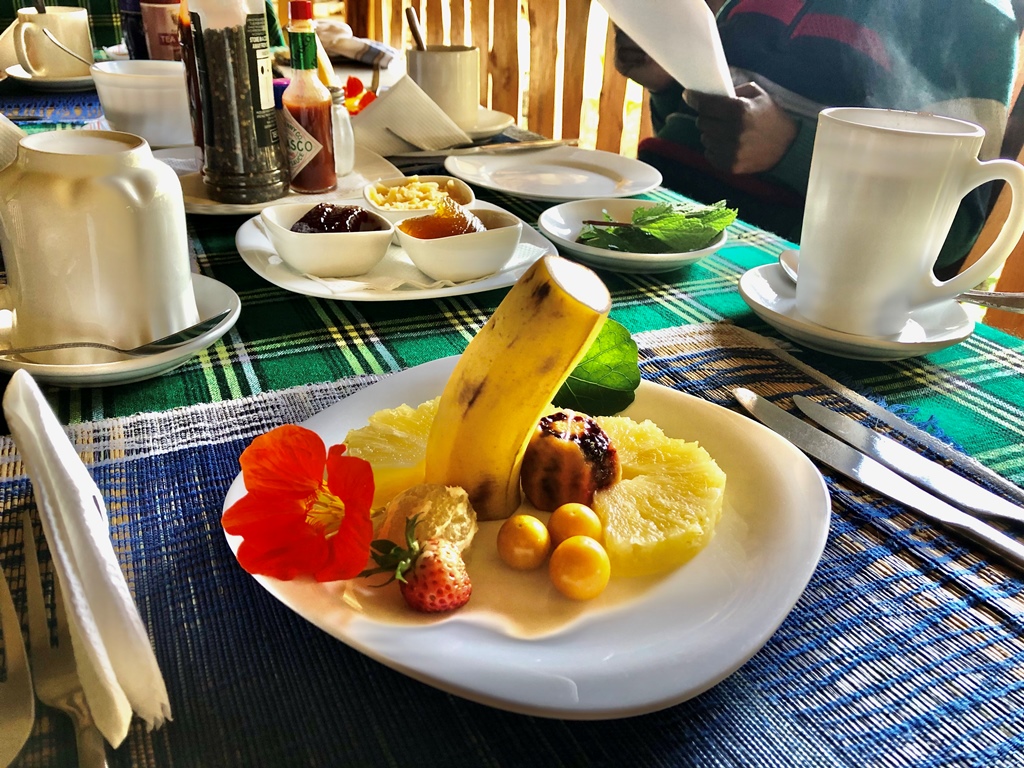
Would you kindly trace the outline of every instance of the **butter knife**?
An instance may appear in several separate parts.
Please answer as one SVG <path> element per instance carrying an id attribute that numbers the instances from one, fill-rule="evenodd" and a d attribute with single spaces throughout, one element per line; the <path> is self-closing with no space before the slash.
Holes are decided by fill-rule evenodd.
<path id="1" fill-rule="evenodd" d="M 929 520 L 964 535 L 1024 571 L 1024 545 L 990 525 L 954 507 L 924 490 L 880 463 L 843 442 L 817 429 L 747 389 L 738 388 L 733 390 L 733 395 L 742 406 L 757 419 L 811 456 L 857 482 L 916 511 Z"/>
<path id="2" fill-rule="evenodd" d="M 389 157 L 402 158 L 440 157 L 482 154 L 505 154 L 537 150 L 569 145 L 577 145 L 578 139 L 546 139 L 533 141 L 513 142 L 506 142 L 484 145 L 436 150 L 420 150 L 394 154 Z"/>
<path id="3" fill-rule="evenodd" d="M 803 413 L 833 434 L 918 485 L 932 492 L 970 514 L 1024 523 L 1024 509 L 981 487 L 946 468 L 927 459 L 902 444 L 863 425 L 849 417 L 831 410 L 803 396 L 794 396 L 794 402 Z"/>

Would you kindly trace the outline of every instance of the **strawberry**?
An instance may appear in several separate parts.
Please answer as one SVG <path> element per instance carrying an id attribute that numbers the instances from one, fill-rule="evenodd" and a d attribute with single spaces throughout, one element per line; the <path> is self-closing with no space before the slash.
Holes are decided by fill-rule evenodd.
<path id="1" fill-rule="evenodd" d="M 415 610 L 423 612 L 442 612 L 456 609 L 466 604 L 471 596 L 472 586 L 461 553 L 453 542 L 443 539 L 430 539 L 423 544 L 419 554 L 413 561 L 412 567 L 400 582 L 400 591 L 407 603 Z"/>
<path id="2" fill-rule="evenodd" d="M 363 572 L 363 577 L 387 571 L 392 574 L 387 583 L 398 580 L 401 593 L 409 607 L 421 612 L 443 612 L 460 608 L 468 602 L 472 592 L 472 585 L 464 562 L 456 544 L 446 539 L 434 538 L 421 543 L 414 537 L 417 517 L 413 516 L 406 523 L 406 547 L 385 539 L 374 541 L 371 545 L 372 555 L 378 567 Z"/>

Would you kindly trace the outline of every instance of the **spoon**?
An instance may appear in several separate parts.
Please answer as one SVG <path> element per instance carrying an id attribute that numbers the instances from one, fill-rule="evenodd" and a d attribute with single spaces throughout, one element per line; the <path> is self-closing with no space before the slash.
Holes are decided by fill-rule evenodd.
<path id="1" fill-rule="evenodd" d="M 49 29 L 45 28 L 41 28 L 44 35 L 59 48 L 83 63 L 91 67 L 94 62 L 85 58 L 76 52 L 67 47 L 66 45 L 59 41 Z"/>
<path id="2" fill-rule="evenodd" d="M 44 0 L 34 0 L 34 6 L 39 14 L 46 14 L 46 8 Z"/>
<path id="3" fill-rule="evenodd" d="M 969 290 L 953 297 L 957 301 L 1015 313 L 1024 313 L 1024 293 L 996 292 Z M 788 249 L 779 254 L 779 263 L 786 274 L 795 284 L 797 280 L 798 250 Z"/>
<path id="4" fill-rule="evenodd" d="M 12 348 L 0 348 L 0 355 L 7 356 L 30 353 L 75 348 L 97 348 L 137 357 L 160 353 L 180 347 L 203 335 L 215 327 L 230 314 L 230 310 L 226 310 L 214 316 L 175 333 L 133 348 L 127 349 L 99 342 L 70 342 Z"/>
<path id="5" fill-rule="evenodd" d="M 420 25 L 417 12 L 412 6 L 406 8 L 406 15 L 414 41 L 418 50 L 423 51 L 427 50 L 422 29 Z"/>

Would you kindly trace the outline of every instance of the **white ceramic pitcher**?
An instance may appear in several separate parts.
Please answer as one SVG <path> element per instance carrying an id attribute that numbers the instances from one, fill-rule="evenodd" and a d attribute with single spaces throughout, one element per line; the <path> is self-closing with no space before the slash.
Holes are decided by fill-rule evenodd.
<path id="1" fill-rule="evenodd" d="M 79 341 L 97 341 L 127 349 L 176 332 L 200 320 L 192 287 L 182 190 L 173 169 L 154 158 L 144 138 L 120 132 L 82 130 L 41 133 L 21 138 L 15 161 L 0 172 L 0 244 L 9 282 L 0 293 L 0 307 L 12 311 L 10 345 L 17 347 Z M 123 359 L 117 353 L 81 347 L 24 355 L 33 362 L 55 364 L 96 364 Z"/>

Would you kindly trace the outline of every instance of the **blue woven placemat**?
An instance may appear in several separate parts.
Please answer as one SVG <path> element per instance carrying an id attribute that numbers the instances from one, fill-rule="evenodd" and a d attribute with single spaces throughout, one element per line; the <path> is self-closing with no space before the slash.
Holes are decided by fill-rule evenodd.
<path id="1" fill-rule="evenodd" d="M 238 470 L 237 457 L 254 436 L 281 423 L 300 421 L 378 378 L 366 376 L 225 402 L 75 425 L 68 429 L 108 501 L 114 543 L 151 635 L 169 688 L 174 721 L 150 734 L 136 721 L 126 743 L 110 757 L 116 766 L 397 766 L 406 764 L 496 766 L 1017 766 L 1024 751 L 1024 584 L 1017 575 L 985 557 L 964 540 L 944 534 L 862 488 L 827 477 L 835 503 L 826 552 L 801 601 L 763 649 L 727 680 L 695 699 L 651 715 L 603 722 L 570 722 L 515 715 L 462 700 L 389 670 L 316 629 L 277 602 L 236 565 L 218 525 L 222 500 Z M 854 412 L 859 398 L 796 362 L 768 339 L 721 323 L 641 334 L 643 376 L 731 408 L 731 388 L 744 385 L 786 406 L 792 393 L 843 401 Z M 19 515 L 34 514 L 31 490 L 10 439 L 0 439 L 5 470 L 0 484 L 0 555 L 18 605 L 24 604 Z M 45 709 L 17 765 L 74 765 L 74 740 L 68 720 Z"/>

